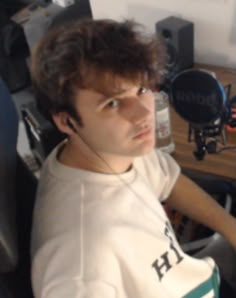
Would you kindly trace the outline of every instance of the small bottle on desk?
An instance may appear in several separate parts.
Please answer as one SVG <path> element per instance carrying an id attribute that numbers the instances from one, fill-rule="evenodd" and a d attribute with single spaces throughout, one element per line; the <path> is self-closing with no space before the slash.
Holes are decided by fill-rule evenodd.
<path id="1" fill-rule="evenodd" d="M 173 153 L 175 149 L 175 144 L 172 137 L 172 133 L 170 115 L 169 102 L 167 93 L 163 91 L 157 92 L 159 91 L 155 91 L 153 92 L 155 99 L 155 108 L 156 114 L 155 112 L 156 124 L 155 132 L 156 138 L 156 148 L 168 153 Z"/>

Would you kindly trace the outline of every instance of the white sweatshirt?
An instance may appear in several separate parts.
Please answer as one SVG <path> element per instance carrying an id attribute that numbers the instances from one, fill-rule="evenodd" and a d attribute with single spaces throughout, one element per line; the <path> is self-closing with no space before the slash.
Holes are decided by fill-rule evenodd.
<path id="1" fill-rule="evenodd" d="M 183 298 L 217 297 L 218 281 L 215 264 L 212 259 L 208 258 L 201 260 L 193 258 L 185 254 L 177 242 L 161 202 L 168 197 L 175 183 L 180 171 L 179 167 L 170 156 L 159 151 L 155 151 L 143 157 L 137 158 L 129 172 L 119 175 L 100 174 L 77 169 L 70 168 L 58 162 L 56 158 L 58 146 L 50 155 L 44 166 L 41 177 L 34 214 L 34 221 L 32 237 L 32 279 L 35 298 Z"/>

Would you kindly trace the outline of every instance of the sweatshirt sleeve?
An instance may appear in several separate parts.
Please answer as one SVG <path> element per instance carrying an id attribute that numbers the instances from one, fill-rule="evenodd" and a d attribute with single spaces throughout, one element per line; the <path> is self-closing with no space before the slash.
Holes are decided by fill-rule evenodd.
<path id="1" fill-rule="evenodd" d="M 157 196 L 158 200 L 162 201 L 166 200 L 169 196 L 173 188 L 180 173 L 180 167 L 172 157 L 172 156 L 159 150 L 154 150 L 143 158 L 143 164 L 141 164 L 140 170 L 144 173 L 146 178 Z"/>
<path id="2" fill-rule="evenodd" d="M 157 150 L 156 152 L 158 159 L 160 167 L 161 174 L 163 177 L 163 182 L 162 190 L 160 194 L 160 200 L 162 201 L 166 200 L 169 196 L 176 182 L 176 181 L 180 174 L 180 167 L 176 162 L 171 155 L 160 151 L 161 150 Z"/>

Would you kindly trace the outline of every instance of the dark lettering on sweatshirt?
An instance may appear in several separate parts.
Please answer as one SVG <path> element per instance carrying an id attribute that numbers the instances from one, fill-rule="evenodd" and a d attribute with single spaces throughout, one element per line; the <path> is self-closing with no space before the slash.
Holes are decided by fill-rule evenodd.
<path id="1" fill-rule="evenodd" d="M 168 238 L 169 242 L 169 249 L 166 251 L 155 260 L 152 264 L 152 266 L 155 270 L 159 279 L 159 281 L 164 277 L 167 272 L 182 261 L 184 257 L 181 255 L 181 251 L 175 246 L 174 242 L 173 231 L 171 225 L 167 221 L 166 224 L 164 231 L 165 236 Z"/>

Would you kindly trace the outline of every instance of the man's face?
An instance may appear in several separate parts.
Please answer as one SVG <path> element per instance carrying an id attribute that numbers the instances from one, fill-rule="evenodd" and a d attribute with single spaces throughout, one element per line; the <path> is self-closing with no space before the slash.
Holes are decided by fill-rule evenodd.
<path id="1" fill-rule="evenodd" d="M 108 156 L 121 157 L 133 157 L 143 155 L 153 149 L 155 143 L 154 128 L 155 119 L 154 118 L 154 98 L 152 92 L 148 89 L 125 82 L 121 82 L 113 95 L 109 96 L 105 96 L 97 92 L 85 89 L 78 91 L 75 107 L 81 117 L 84 127 L 77 126 L 78 133 L 87 144 L 92 149 L 104 157 Z"/>

